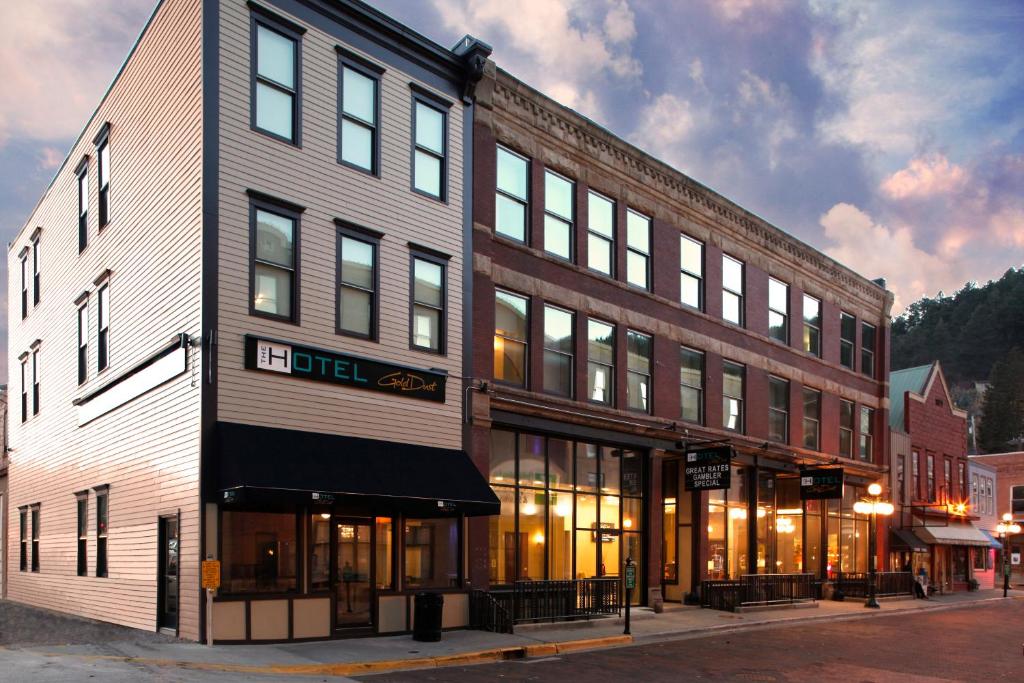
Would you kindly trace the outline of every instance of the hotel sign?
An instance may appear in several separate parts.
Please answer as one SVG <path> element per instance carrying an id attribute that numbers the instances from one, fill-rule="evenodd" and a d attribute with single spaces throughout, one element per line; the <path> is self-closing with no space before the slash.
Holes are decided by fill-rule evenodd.
<path id="1" fill-rule="evenodd" d="M 689 491 L 728 489 L 731 485 L 731 461 L 733 454 L 733 450 L 729 445 L 688 452 L 685 455 L 685 465 L 684 469 L 685 489 Z"/>
<path id="2" fill-rule="evenodd" d="M 844 472 L 842 468 L 803 469 L 800 474 L 800 482 L 801 500 L 814 500 L 841 499 L 843 495 L 844 477 Z"/>
<path id="3" fill-rule="evenodd" d="M 444 402 L 447 373 L 414 368 L 332 351 L 272 340 L 247 335 L 245 339 L 245 365 L 247 369 L 283 374 L 306 379 L 354 387 L 437 402 Z"/>

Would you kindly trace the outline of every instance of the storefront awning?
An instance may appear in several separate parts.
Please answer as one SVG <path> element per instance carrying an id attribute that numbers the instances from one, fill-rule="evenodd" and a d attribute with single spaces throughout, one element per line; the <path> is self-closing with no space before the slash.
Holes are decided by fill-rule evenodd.
<path id="1" fill-rule="evenodd" d="M 914 532 L 908 529 L 892 529 L 890 544 L 892 550 L 898 552 L 917 552 L 924 553 L 928 552 L 927 544 L 915 535 Z"/>
<path id="2" fill-rule="evenodd" d="M 218 452 L 215 465 L 217 486 L 223 502 L 274 504 L 332 504 L 369 514 L 388 514 L 393 511 L 418 516 L 440 516 L 458 514 L 477 516 L 500 513 L 500 503 L 487 482 L 465 452 L 403 443 L 220 422 L 217 426 Z"/>
<path id="3" fill-rule="evenodd" d="M 989 547 L 995 549 L 1002 550 L 1004 546 L 1002 542 L 998 539 L 993 536 L 989 531 L 982 529 L 981 532 L 983 534 L 989 539 Z"/>
<path id="4" fill-rule="evenodd" d="M 952 523 L 946 526 L 917 527 L 913 532 L 928 544 L 963 546 L 990 546 L 990 540 L 979 530 L 970 524 Z"/>

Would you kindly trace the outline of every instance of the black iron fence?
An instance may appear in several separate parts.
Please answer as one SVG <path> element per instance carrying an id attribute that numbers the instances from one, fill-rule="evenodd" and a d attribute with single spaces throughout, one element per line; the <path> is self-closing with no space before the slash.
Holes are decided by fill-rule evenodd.
<path id="1" fill-rule="evenodd" d="M 489 591 L 475 590 L 471 592 L 471 628 L 507 633 L 511 633 L 513 624 L 548 621 L 561 621 L 619 614 L 622 606 L 620 598 L 622 581 L 618 578 L 592 578 L 587 579 L 556 581 L 518 581 L 508 588 L 497 588 Z"/>
<path id="2" fill-rule="evenodd" d="M 737 607 L 788 604 L 815 600 L 820 598 L 820 582 L 813 574 L 803 573 L 799 574 L 748 574 L 734 580 L 704 581 L 701 584 L 701 607 L 729 611 L 735 611 Z"/>
<path id="3" fill-rule="evenodd" d="M 876 592 L 876 597 L 888 597 L 913 594 L 914 577 L 911 572 L 876 572 L 877 585 Z M 833 582 L 835 589 L 841 591 L 844 596 L 865 598 L 869 596 L 870 573 L 864 572 L 837 572 L 834 577 Z"/>

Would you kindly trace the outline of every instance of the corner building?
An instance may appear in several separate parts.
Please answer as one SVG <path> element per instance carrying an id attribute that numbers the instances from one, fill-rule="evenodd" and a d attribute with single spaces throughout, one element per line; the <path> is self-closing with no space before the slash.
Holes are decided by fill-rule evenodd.
<path id="1" fill-rule="evenodd" d="M 493 494 L 462 448 L 462 372 L 470 179 L 472 89 L 489 48 L 468 38 L 454 51 L 439 47 L 360 2 L 345 0 L 163 0 L 34 212 L 9 249 L 10 364 L 17 389 L 12 416 L 5 575 L 11 600 L 188 638 L 232 642 L 286 641 L 408 631 L 412 626 L 411 595 L 424 587 L 445 592 L 444 627 L 468 623 L 465 519 L 499 509 Z M 206 618 L 200 567 L 204 559 L 221 562 L 211 625 Z"/>
<path id="2" fill-rule="evenodd" d="M 518 580 L 620 577 L 628 556 L 638 564 L 636 603 L 695 598 L 701 581 L 759 573 L 811 573 L 821 577 L 868 569 L 868 519 L 854 515 L 853 505 L 887 468 L 887 388 L 890 293 L 490 64 L 478 89 L 473 132 L 473 334 L 467 374 L 485 381 L 484 390 L 472 391 L 467 446 L 501 502 L 500 515 L 471 521 L 471 576 L 475 585 L 507 586 Z M 685 490 L 683 454 L 710 442 L 733 447 L 730 489 L 696 493 Z M 845 489 L 841 499 L 802 502 L 799 469 L 821 464 L 845 469 Z"/>

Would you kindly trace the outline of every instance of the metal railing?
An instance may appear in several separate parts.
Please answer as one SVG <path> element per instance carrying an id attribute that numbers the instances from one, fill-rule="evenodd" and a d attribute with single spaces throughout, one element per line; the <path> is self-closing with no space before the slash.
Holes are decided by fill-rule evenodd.
<path id="1" fill-rule="evenodd" d="M 494 630 L 505 627 L 505 621 L 509 630 L 500 632 L 511 633 L 513 624 L 548 621 L 563 621 L 619 614 L 622 606 L 620 597 L 622 587 L 620 578 L 592 578 L 588 579 L 553 581 L 517 581 L 509 588 L 498 588 L 488 591 L 474 590 L 471 595 L 471 627 L 483 630 Z"/>
<path id="2" fill-rule="evenodd" d="M 701 607 L 729 611 L 735 611 L 737 607 L 756 606 L 764 606 L 812 601 L 820 598 L 820 583 L 814 575 L 809 573 L 798 574 L 747 574 L 735 580 L 703 581 L 701 585 Z"/>
<path id="3" fill-rule="evenodd" d="M 913 594 L 914 575 L 910 572 L 877 572 L 876 597 L 888 597 Z M 867 598 L 869 593 L 870 574 L 866 572 L 836 572 L 833 581 L 835 588 L 847 597 L 856 597 Z"/>

